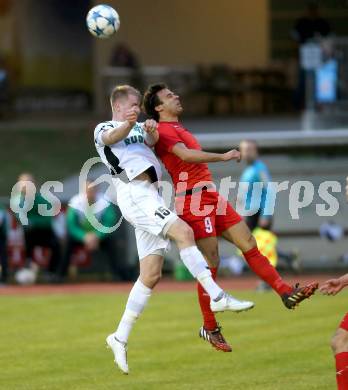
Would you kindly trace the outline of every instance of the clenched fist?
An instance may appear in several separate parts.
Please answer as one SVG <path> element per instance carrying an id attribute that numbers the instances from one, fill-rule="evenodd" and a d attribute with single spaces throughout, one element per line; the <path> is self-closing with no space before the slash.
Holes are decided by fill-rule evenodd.
<path id="1" fill-rule="evenodd" d="M 131 109 L 126 112 L 126 120 L 129 124 L 129 125 L 133 127 L 134 126 L 136 122 L 138 117 L 138 113 L 133 109 Z"/>
<path id="2" fill-rule="evenodd" d="M 146 132 L 151 135 L 157 131 L 157 123 L 156 121 L 152 119 L 147 119 L 144 124 L 144 128 L 145 132 Z"/>

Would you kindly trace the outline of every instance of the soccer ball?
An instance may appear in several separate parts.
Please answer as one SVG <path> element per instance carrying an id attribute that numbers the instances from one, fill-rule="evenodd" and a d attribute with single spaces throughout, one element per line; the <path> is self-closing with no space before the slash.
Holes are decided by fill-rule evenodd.
<path id="1" fill-rule="evenodd" d="M 118 30 L 120 25 L 120 21 L 119 16 L 115 9 L 108 5 L 98 5 L 92 8 L 91 8 L 87 15 L 86 20 L 87 27 L 91 34 L 99 38 L 104 39 L 109 37 L 113 34 Z"/>

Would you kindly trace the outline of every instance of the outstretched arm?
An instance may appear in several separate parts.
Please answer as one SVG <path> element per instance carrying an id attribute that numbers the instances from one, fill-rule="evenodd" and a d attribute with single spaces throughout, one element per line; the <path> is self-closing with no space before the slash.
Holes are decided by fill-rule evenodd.
<path id="1" fill-rule="evenodd" d="M 202 163 L 219 162 L 226 161 L 235 160 L 239 162 L 241 157 L 240 152 L 235 149 L 229 151 L 225 153 L 214 153 L 206 152 L 201 150 L 191 149 L 187 148 L 184 143 L 176 143 L 172 149 L 172 153 L 179 157 L 183 161 L 191 163 Z"/>
<path id="2" fill-rule="evenodd" d="M 348 286 L 348 274 L 346 274 L 341 277 L 336 279 L 332 279 L 328 280 L 320 287 L 320 291 L 326 295 L 335 295 L 339 292 L 344 288 Z"/>

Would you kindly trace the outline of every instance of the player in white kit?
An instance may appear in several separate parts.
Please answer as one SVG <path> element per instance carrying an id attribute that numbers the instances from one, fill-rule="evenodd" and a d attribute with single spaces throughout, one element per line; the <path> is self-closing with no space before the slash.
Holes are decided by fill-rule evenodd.
<path id="1" fill-rule="evenodd" d="M 245 301 L 239 301 L 223 291 L 212 278 L 206 262 L 203 256 L 196 246 L 192 229 L 173 212 L 167 208 L 158 192 L 157 183 L 161 178 L 161 168 L 157 159 L 151 149 L 158 139 L 157 124 L 154 120 L 148 120 L 143 123 L 136 122 L 140 113 L 141 95 L 137 90 L 130 86 L 119 86 L 114 88 L 111 95 L 111 103 L 113 116 L 111 121 L 101 123 L 96 128 L 94 134 L 96 148 L 102 160 L 110 170 L 111 174 L 115 176 L 114 180 L 118 205 L 124 217 L 134 226 L 140 263 L 140 274 L 130 293 L 124 313 L 115 333 L 110 334 L 106 340 L 108 345 L 114 353 L 116 363 L 123 373 L 128 374 L 127 351 L 127 343 L 130 332 L 135 322 L 142 312 L 150 297 L 153 289 L 160 279 L 163 262 L 163 255 L 171 239 L 175 241 L 180 252 L 180 257 L 189 271 L 201 284 L 211 298 L 211 309 L 215 312 L 227 310 L 237 312 L 248 310 L 254 306 L 253 302 Z"/>

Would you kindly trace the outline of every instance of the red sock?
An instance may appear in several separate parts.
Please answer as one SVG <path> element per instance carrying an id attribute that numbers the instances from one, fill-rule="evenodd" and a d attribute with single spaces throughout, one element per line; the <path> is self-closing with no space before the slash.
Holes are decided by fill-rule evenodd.
<path id="1" fill-rule="evenodd" d="M 335 355 L 336 363 L 336 375 L 338 390 L 347 390 L 348 388 L 348 352 L 343 352 Z"/>
<path id="2" fill-rule="evenodd" d="M 209 296 L 203 288 L 199 282 L 197 285 L 197 289 L 200 307 L 201 307 L 201 311 L 204 321 L 204 327 L 209 330 L 214 330 L 217 326 L 217 324 L 214 313 L 211 311 L 210 306 L 210 298 Z M 212 274 L 212 278 L 216 281 L 217 273 L 217 267 L 213 267 L 215 268 L 210 268 L 210 270 Z"/>
<path id="3" fill-rule="evenodd" d="M 263 280 L 268 284 L 280 295 L 285 293 L 289 293 L 292 291 L 292 287 L 284 282 L 281 277 L 276 270 L 270 263 L 268 259 L 260 253 L 259 248 L 255 247 L 244 253 L 243 254 L 250 268 L 255 273 Z"/>

